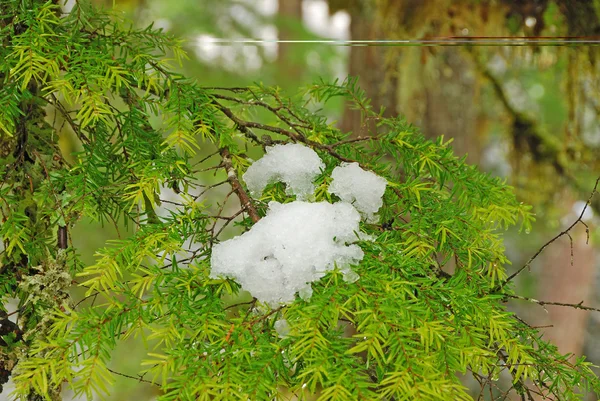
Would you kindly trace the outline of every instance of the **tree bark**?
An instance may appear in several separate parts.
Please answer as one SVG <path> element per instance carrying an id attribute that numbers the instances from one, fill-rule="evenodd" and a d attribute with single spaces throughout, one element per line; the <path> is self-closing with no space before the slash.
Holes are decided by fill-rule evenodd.
<path id="1" fill-rule="evenodd" d="M 573 250 L 567 237 L 549 248 L 543 260 L 543 266 L 540 276 L 540 299 L 552 301 L 577 304 L 581 302 L 585 305 L 591 305 L 596 272 L 595 268 L 597 257 L 594 247 L 590 244 L 586 244 L 586 235 L 584 227 L 578 227 L 572 235 L 573 241 Z M 544 324 L 548 324 L 554 327 L 544 328 L 544 338 L 556 345 L 561 353 L 568 353 L 578 356 L 582 355 L 585 338 L 587 324 L 590 312 L 585 310 L 556 306 L 546 306 L 547 314 Z M 571 262 L 571 251 L 573 255 Z"/>
<path id="2" fill-rule="evenodd" d="M 365 92 L 371 103 L 373 110 L 378 111 L 383 107 L 385 108 L 384 117 L 396 116 L 398 111 L 396 96 L 398 83 L 395 73 L 397 66 L 388 66 L 392 61 L 386 60 L 387 47 L 372 45 L 365 46 L 351 46 L 349 57 L 349 75 L 359 78 L 358 84 Z M 372 40 L 385 38 L 382 31 L 373 24 L 375 15 L 358 4 L 351 4 L 348 8 L 351 17 L 350 30 L 350 40 Z M 367 135 L 372 127 L 364 126 L 359 112 L 346 106 L 341 123 L 341 129 L 346 132 L 352 132 L 354 136 Z"/>
<path id="3" fill-rule="evenodd" d="M 278 0 L 279 28 L 278 36 L 281 41 L 298 39 L 294 35 L 292 30 L 287 27 L 289 22 L 302 22 L 302 0 Z M 290 43 L 278 43 L 278 48 L 277 63 L 279 75 L 283 77 L 297 77 L 302 72 L 298 63 L 294 61 L 292 54 L 293 50 Z"/>
<path id="4" fill-rule="evenodd" d="M 428 61 L 431 65 L 427 68 L 422 69 L 421 81 L 423 86 L 425 104 L 422 122 L 422 129 L 426 136 L 433 139 L 443 135 L 447 138 L 454 138 L 453 149 L 460 156 L 467 155 L 467 162 L 473 164 L 479 164 L 481 157 L 482 141 L 477 132 L 478 108 L 471 106 L 478 103 L 479 86 L 472 67 L 459 48 L 440 48 L 434 58 L 430 57 Z"/>

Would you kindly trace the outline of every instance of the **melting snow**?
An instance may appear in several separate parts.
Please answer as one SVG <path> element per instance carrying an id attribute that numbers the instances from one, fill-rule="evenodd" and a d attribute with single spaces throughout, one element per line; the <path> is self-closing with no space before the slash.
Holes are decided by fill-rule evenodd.
<path id="1" fill-rule="evenodd" d="M 358 163 L 343 163 L 342 165 L 335 168 L 332 173 L 333 180 L 329 187 L 329 192 L 338 196 L 342 201 L 350 203 L 359 211 L 367 216 L 369 222 L 375 219 L 375 214 L 383 204 L 382 197 L 385 191 L 387 181 L 383 178 L 371 172 L 363 170 Z"/>
<path id="2" fill-rule="evenodd" d="M 284 338 L 288 336 L 290 331 L 290 327 L 286 319 L 279 319 L 281 320 L 277 320 L 274 324 L 274 327 L 277 333 L 280 338 Z"/>
<path id="3" fill-rule="evenodd" d="M 356 241 L 359 230 L 360 215 L 352 205 L 342 202 L 331 204 L 327 202 L 311 203 L 300 201 L 284 204 L 271 202 L 266 216 L 258 222 L 246 233 L 217 245 L 213 248 L 211 262 L 211 277 L 225 275 L 234 278 L 246 290 L 259 300 L 272 304 L 293 301 L 296 292 L 300 291 L 304 298 L 310 298 L 310 283 L 319 279 L 337 266 L 350 275 L 349 265 L 358 263 L 365 256 L 359 246 L 350 243 Z"/>
<path id="4" fill-rule="evenodd" d="M 317 154 L 311 149 L 305 146 L 298 144 L 288 144 L 284 145 L 277 145 L 267 148 L 267 153 L 260 159 L 252 164 L 243 176 L 243 179 L 253 197 L 260 197 L 264 189 L 268 184 L 281 181 L 287 185 L 286 193 L 297 195 L 297 199 L 305 199 L 311 195 L 314 191 L 314 186 L 312 182 L 324 167 L 324 164 Z"/>
<path id="5" fill-rule="evenodd" d="M 299 144 L 285 144 L 268 148 L 264 156 L 249 167 L 243 178 L 254 197 L 260 196 L 266 185 L 279 181 L 286 183 L 287 194 L 295 194 L 299 200 L 284 204 L 271 202 L 266 216 L 254 225 L 247 233 L 213 246 L 211 261 L 211 277 L 226 276 L 232 277 L 246 290 L 259 300 L 271 304 L 286 303 L 294 300 L 296 293 L 306 302 L 312 295 L 311 283 L 321 278 L 329 271 L 337 267 L 343 272 L 345 282 L 355 282 L 360 276 L 350 269 L 350 265 L 360 262 L 364 255 L 360 247 L 353 243 L 358 239 L 367 240 L 371 238 L 360 230 L 361 213 L 371 220 L 382 205 L 382 197 L 388 182 L 374 173 L 363 170 L 357 163 L 344 163 L 333 170 L 330 191 L 343 201 L 333 204 L 326 202 L 313 203 L 302 201 L 310 196 L 314 191 L 313 181 L 325 166 L 317 154 L 311 149 Z"/>

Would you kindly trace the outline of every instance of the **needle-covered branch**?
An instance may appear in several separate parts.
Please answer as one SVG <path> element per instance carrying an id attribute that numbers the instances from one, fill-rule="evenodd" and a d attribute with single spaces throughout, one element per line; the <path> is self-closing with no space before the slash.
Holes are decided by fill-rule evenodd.
<path id="1" fill-rule="evenodd" d="M 173 71 L 167 59 L 184 60 L 179 41 L 153 28 L 137 29 L 81 0 L 64 16 L 55 2 L 31 1 L 25 8 L 18 2 L 6 2 L 2 9 L 4 21 L 19 21 L 19 28 L 8 25 L 1 29 L 0 96 L 0 233 L 3 243 L 0 274 L 1 297 L 20 299 L 16 325 L 2 324 L 0 382 L 12 375 L 18 399 L 58 398 L 63 387 L 88 398 L 115 391 L 114 376 L 160 387 L 159 400 L 194 400 L 202 396 L 217 400 L 277 400 L 284 391 L 300 398 L 338 401 L 419 399 L 436 400 L 468 400 L 472 396 L 457 377 L 469 370 L 489 391 L 572 400 L 588 389 L 600 393 L 600 382 L 583 359 L 572 362 L 541 338 L 537 329 L 505 309 L 506 299 L 517 296 L 510 283 L 520 271 L 507 278 L 502 231 L 517 223 L 530 230 L 533 216 L 503 181 L 482 173 L 454 155 L 448 142 L 441 138 L 432 142 L 401 118 L 384 118 L 372 110 L 355 78 L 333 83 L 319 82 L 290 97 L 276 87 L 207 88 Z M 360 110 L 369 133 L 355 138 L 332 125 L 318 109 L 340 95 Z M 95 262 L 83 263 L 78 238 L 97 228 L 86 224 L 111 222 L 118 231 L 105 245 L 94 250 Z M 129 370 L 109 367 L 117 346 L 148 337 L 153 348 L 129 355 Z M 58 138 L 73 137 L 73 153 L 58 145 Z M 513 383 L 494 379 L 507 370 Z"/>

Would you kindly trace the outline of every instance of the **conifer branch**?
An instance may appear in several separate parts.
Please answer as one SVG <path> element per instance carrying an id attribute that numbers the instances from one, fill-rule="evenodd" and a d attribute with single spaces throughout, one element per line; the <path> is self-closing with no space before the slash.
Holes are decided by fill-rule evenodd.
<path id="1" fill-rule="evenodd" d="M 239 130 L 249 138 L 259 143 L 262 143 L 254 133 L 249 128 L 253 128 L 278 134 L 285 136 L 291 139 L 295 142 L 300 142 L 310 146 L 310 147 L 324 151 L 328 153 L 332 156 L 341 161 L 351 163 L 356 161 L 345 157 L 336 152 L 331 145 L 326 145 L 310 140 L 300 133 L 287 130 L 283 128 L 252 121 L 246 121 L 236 116 L 230 109 L 216 101 L 214 101 L 215 106 L 227 116 L 231 121 L 235 123 Z"/>
<path id="2" fill-rule="evenodd" d="M 4 296 L 20 296 L 19 332 L 5 322 L 0 354 L 0 383 L 18 361 L 12 378 L 23 401 L 33 394 L 57 394 L 64 382 L 77 393 L 109 392 L 111 374 L 159 386 L 165 399 L 192 398 L 207 394 L 256 400 L 271 399 L 285 386 L 309 397 L 337 393 L 340 399 L 399 399 L 408 397 L 440 399 L 469 397 L 455 374 L 476 366 L 498 370 L 508 368 L 519 380 L 491 385 L 492 377 L 474 376 L 507 395 L 515 389 L 524 397 L 540 392 L 575 400 L 578 391 L 571 383 L 600 390 L 600 383 L 586 364 L 564 363 L 555 348 L 539 339 L 538 331 L 504 310 L 506 298 L 486 292 L 504 275 L 505 256 L 498 225 L 509 227 L 521 218 L 528 224 L 532 216 L 504 183 L 465 164 L 443 141 L 431 142 L 402 119 L 388 119 L 374 113 L 355 79 L 312 85 L 299 97 L 287 97 L 277 88 L 204 88 L 169 69 L 161 56 L 182 54 L 175 40 L 152 28 L 132 29 L 82 1 L 64 16 L 53 3 L 35 1 L 25 9 L 14 1 L 2 5 L 7 21 L 27 21 L 18 28 L 0 32 L 7 57 L 0 94 L 0 130 L 0 155 L 4 176 L 0 185 L 2 250 L 0 274 Z M 247 230 L 236 227 L 245 240 L 270 223 L 274 229 L 238 248 L 243 240 L 211 246 L 244 214 L 255 224 L 263 212 L 240 180 L 247 164 L 229 143 L 257 152 L 276 143 L 314 155 L 314 201 L 294 200 L 282 185 L 271 185 L 264 195 L 284 208 L 300 206 L 303 213 L 273 223 L 277 210 Z M 140 225 L 133 233 L 96 250 L 96 263 L 84 266 L 63 227 L 86 218 L 130 224 L 143 218 L 157 223 L 156 204 L 166 209 L 158 224 Z M 323 103 L 340 95 L 356 103 L 366 121 L 379 120 L 386 133 L 350 139 L 305 102 Z M 377 195 L 383 225 L 360 220 L 359 202 L 339 204 L 332 171 L 349 167 L 340 161 L 353 162 L 377 175 L 382 186 L 346 179 L 351 196 Z M 156 353 L 147 354 L 148 378 L 108 368 L 116 345 L 138 333 L 149 333 L 156 342 Z M 82 144 L 71 167 L 55 159 L 57 134 L 64 126 L 72 128 Z M 72 305 L 58 304 L 49 291 L 55 281 L 87 292 Z M 269 173 L 278 177 L 281 167 L 305 167 L 311 164 L 288 152 Z M 228 179 L 204 181 L 200 173 L 214 172 L 224 168 Z M 45 121 L 42 99 L 56 109 L 54 122 Z M 244 116 L 244 111 L 268 113 L 270 123 Z M 363 230 L 373 241 L 345 242 Z M 284 288 L 287 296 L 273 295 L 274 306 L 263 293 Z M 457 268 L 453 277 L 441 270 L 454 258 Z M 349 215 L 317 212 L 342 205 Z M 176 193 L 163 193 L 164 204 L 155 195 L 166 184 Z M 237 197 L 241 206 L 227 213 L 230 198 Z M 324 259 L 326 244 L 336 255 L 332 263 Z M 524 376 L 541 380 L 524 390 Z M 250 290 L 252 300 L 239 296 L 239 290 Z M 343 269 L 350 264 L 359 281 Z M 239 262 L 237 271 L 221 269 Z M 284 236 L 289 242 L 272 242 Z"/>

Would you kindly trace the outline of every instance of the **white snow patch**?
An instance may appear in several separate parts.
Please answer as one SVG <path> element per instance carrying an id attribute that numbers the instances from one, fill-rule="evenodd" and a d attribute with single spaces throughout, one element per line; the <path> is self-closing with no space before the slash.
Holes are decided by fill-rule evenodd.
<path id="1" fill-rule="evenodd" d="M 387 183 L 385 179 L 371 172 L 363 170 L 356 161 L 355 163 L 344 163 L 334 169 L 331 176 L 333 179 L 329 187 L 329 192 L 338 196 L 342 201 L 350 203 L 360 212 L 367 216 L 367 220 L 372 221 L 375 219 L 375 214 L 383 204 L 382 196 L 384 194 Z"/>
<path id="2" fill-rule="evenodd" d="M 266 186 L 271 183 L 278 182 L 284 182 L 287 186 L 286 193 L 296 195 L 298 199 L 305 199 L 314 193 L 314 188 L 313 181 L 320 172 L 325 166 L 319 156 L 311 149 L 305 146 L 298 144 L 286 144 L 284 145 L 277 145 L 267 148 L 267 152 L 263 157 L 252 164 L 243 176 L 243 179 L 246 183 L 253 197 L 259 197 Z"/>
<path id="3" fill-rule="evenodd" d="M 290 327 L 286 319 L 279 319 L 281 320 L 277 320 L 274 324 L 274 327 L 277 333 L 280 338 L 284 338 L 288 336 L 290 331 Z"/>
<path id="4" fill-rule="evenodd" d="M 305 300 L 311 295 L 310 283 L 319 279 L 336 266 L 353 279 L 358 278 L 349 273 L 349 266 L 362 260 L 364 253 L 356 244 L 346 244 L 356 241 L 359 230 L 360 215 L 351 204 L 343 202 L 332 204 L 325 202 L 311 203 L 300 201 L 284 204 L 270 202 L 267 215 L 253 226 L 249 231 L 239 236 L 216 245 L 213 249 L 211 260 L 211 277 L 226 276 L 232 277 L 246 290 L 259 300 L 271 304 L 283 303 L 292 301 L 299 290 Z"/>
<path id="5" fill-rule="evenodd" d="M 313 292 L 312 287 L 310 284 L 300 289 L 298 293 L 299 297 L 303 300 L 307 302 L 309 301 L 312 296 Z"/>
<path id="6" fill-rule="evenodd" d="M 344 275 L 343 276 L 344 281 L 348 282 L 349 283 L 353 283 L 357 281 L 360 277 L 357 273 L 350 269 L 343 271 Z"/>

